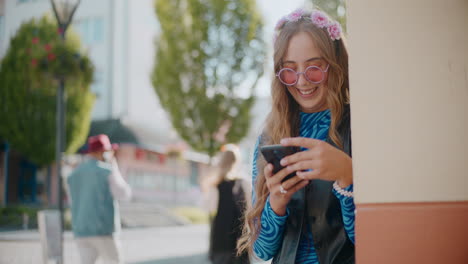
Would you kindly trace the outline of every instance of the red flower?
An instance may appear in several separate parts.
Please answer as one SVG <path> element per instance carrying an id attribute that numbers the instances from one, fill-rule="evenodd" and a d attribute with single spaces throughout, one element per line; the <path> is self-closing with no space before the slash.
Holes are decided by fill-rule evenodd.
<path id="1" fill-rule="evenodd" d="M 32 40 L 33 45 L 34 44 L 37 44 L 39 42 L 39 38 L 38 37 L 34 37 Z"/>
<path id="2" fill-rule="evenodd" d="M 44 47 L 45 50 L 49 52 L 51 49 L 51 45 L 49 44 L 45 44 Z"/>
<path id="3" fill-rule="evenodd" d="M 37 66 L 37 59 L 33 59 L 32 58 L 31 63 L 33 67 Z"/>
<path id="4" fill-rule="evenodd" d="M 58 28 L 57 33 L 61 35 L 63 33 L 63 29 L 62 28 Z"/>
<path id="5" fill-rule="evenodd" d="M 48 60 L 51 61 L 55 59 L 56 58 L 55 54 L 51 53 L 50 52 L 47 56 Z"/>

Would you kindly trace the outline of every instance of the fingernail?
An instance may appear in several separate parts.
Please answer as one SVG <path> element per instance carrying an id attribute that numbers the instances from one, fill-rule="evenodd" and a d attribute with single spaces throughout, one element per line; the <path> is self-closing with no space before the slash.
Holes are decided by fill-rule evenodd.
<path id="1" fill-rule="evenodd" d="M 287 144 L 288 140 L 286 139 L 281 139 L 280 142 L 282 144 Z"/>
<path id="2" fill-rule="evenodd" d="M 286 159 L 282 159 L 280 162 L 280 163 L 282 166 L 286 166 L 287 164 L 287 163 Z"/>
<path id="3" fill-rule="evenodd" d="M 300 172 L 297 172 L 296 174 L 299 178 L 304 179 L 304 175 Z"/>

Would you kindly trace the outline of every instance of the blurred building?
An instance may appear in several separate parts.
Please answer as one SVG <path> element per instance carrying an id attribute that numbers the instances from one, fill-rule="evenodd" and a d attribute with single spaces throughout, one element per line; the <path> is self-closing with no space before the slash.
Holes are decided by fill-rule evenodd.
<path id="1" fill-rule="evenodd" d="M 73 29 L 78 32 L 85 50 L 90 56 L 95 66 L 95 80 L 91 88 L 98 97 L 93 112 L 93 119 L 104 119 L 121 117 L 128 109 L 127 90 L 127 74 L 124 74 L 127 65 L 124 61 L 128 52 L 126 46 L 128 42 L 127 31 L 121 30 L 127 22 L 128 14 L 125 7 L 126 1 L 88 1 L 82 1 L 73 20 Z M 34 18 L 39 18 L 44 15 L 50 15 L 54 20 L 50 0 L 0 0 L 1 15 L 0 20 L 0 57 L 4 55 L 8 49 L 10 38 L 14 36 L 22 23 Z M 113 53 L 121 55 L 115 57 Z"/>
<path id="2" fill-rule="evenodd" d="M 73 19 L 72 29 L 79 34 L 84 48 L 83 52 L 88 53 L 95 66 L 95 80 L 90 89 L 98 96 L 92 114 L 93 120 L 120 119 L 125 125 L 144 130 L 148 129 L 154 134 L 153 138 L 165 137 L 155 143 L 167 142 L 167 138 L 177 142 L 176 134 L 172 130 L 167 117 L 160 107 L 150 81 L 150 73 L 152 69 L 154 58 L 154 46 L 153 41 L 157 31 L 157 22 L 151 0 L 132 1 L 122 0 L 104 0 L 100 1 L 82 0 Z M 50 0 L 0 0 L 0 58 L 4 55 L 8 49 L 10 39 L 20 27 L 21 23 L 47 14 L 52 16 Z M 147 133 L 142 132 L 146 139 Z"/>
<path id="3" fill-rule="evenodd" d="M 82 0 L 75 14 L 71 28 L 80 35 L 84 52 L 89 55 L 95 66 L 95 77 L 91 89 L 97 96 L 92 115 L 91 135 L 102 133 L 108 134 L 112 141 L 126 144 L 133 147 L 133 157 L 142 152 L 162 152 L 168 146 L 179 144 L 181 141 L 172 127 L 167 115 L 160 105 L 150 79 L 153 67 L 155 50 L 154 41 L 158 31 L 158 24 L 154 10 L 153 0 L 130 1 L 126 0 Z M 9 152 L 1 151 L 2 164 L 5 163 L 5 153 L 9 153 L 9 171 L 12 176 L 7 179 L 5 166 L 1 167 L 4 180 L 0 180 L 0 189 L 7 190 L 6 186 L 16 186 L 2 197 L 3 201 L 23 201 L 20 194 L 25 191 L 28 201 L 57 201 L 56 180 L 52 169 L 18 175 L 21 167 L 21 158 L 14 150 L 14 146 L 10 146 Z M 23 22 L 46 15 L 53 16 L 50 0 L 0 0 L 0 59 L 4 56 L 8 49 L 10 40 Z M 254 120 L 250 134 L 241 145 L 243 151 L 244 171 L 248 173 L 253 148 L 260 129 L 260 125 L 268 111 L 266 99 L 260 99 L 252 112 Z M 189 157 L 198 156 L 187 160 L 203 164 L 209 160 L 206 156 L 187 151 Z M 147 173 L 138 168 L 138 175 L 159 175 L 154 171 Z M 24 181 L 24 188 L 18 185 Z M 129 170 L 131 175 L 137 175 Z"/>
<path id="4" fill-rule="evenodd" d="M 79 34 L 84 48 L 83 52 L 89 55 L 95 65 L 95 78 L 90 90 L 98 96 L 93 109 L 90 135 L 101 133 L 108 134 L 113 142 L 127 143 L 126 153 L 131 145 L 134 156 L 145 151 L 164 150 L 165 145 L 179 142 L 179 141 L 158 101 L 150 81 L 150 73 L 152 69 L 154 48 L 153 39 L 157 32 L 157 24 L 151 1 L 104 0 L 100 1 L 82 0 L 75 14 L 71 29 Z M 34 171 L 28 175 L 20 172 L 29 166 L 23 165 L 21 156 L 14 152 L 14 146 L 9 147 L 5 144 L 2 148 L 2 182 L 0 186 L 3 192 L 2 201 L 33 202 L 47 200 L 55 201 L 57 197 L 55 185 L 56 181 L 53 171 Z M 50 0 L 0 0 L 0 58 L 5 55 L 9 47 L 10 38 L 14 36 L 23 22 L 46 15 L 53 16 Z M 4 169 L 6 153 L 9 153 L 9 168 Z M 28 195 L 26 200 L 22 196 L 23 191 Z M 126 159 L 127 163 L 134 159 Z"/>

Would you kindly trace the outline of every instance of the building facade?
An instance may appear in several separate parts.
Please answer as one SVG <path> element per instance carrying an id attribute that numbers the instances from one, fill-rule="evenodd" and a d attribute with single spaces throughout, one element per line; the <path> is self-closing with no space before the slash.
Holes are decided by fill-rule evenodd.
<path id="1" fill-rule="evenodd" d="M 126 6 L 129 1 L 118 0 L 90 1 L 81 1 L 73 20 L 72 29 L 80 35 L 83 47 L 83 52 L 88 53 L 95 66 L 95 79 L 90 89 L 96 94 L 97 98 L 92 115 L 94 119 L 107 119 L 120 117 L 127 112 L 127 90 L 126 59 L 128 47 L 128 33 L 125 29 L 128 24 L 128 10 Z M 45 15 L 50 15 L 54 20 L 50 0 L 1 0 L 0 5 L 0 57 L 4 56 L 8 49 L 10 40 L 16 33 L 22 23 L 34 18 L 39 18 Z"/>
<path id="2" fill-rule="evenodd" d="M 162 149 L 169 144 L 175 144 L 181 141 L 172 127 L 167 114 L 161 107 L 151 82 L 151 75 L 155 59 L 155 51 L 154 40 L 158 32 L 158 24 L 154 8 L 154 0 L 131 1 L 127 0 L 104 0 L 98 1 L 82 0 L 74 16 L 70 30 L 75 31 L 80 37 L 84 53 L 88 54 L 95 67 L 95 76 L 91 88 L 92 92 L 96 94 L 96 99 L 92 113 L 93 124 L 91 129 L 92 133 L 97 123 L 118 120 L 119 124 L 129 129 L 138 139 L 139 146 L 135 150 L 142 147 L 149 150 Z M 4 56 L 9 47 L 9 42 L 23 22 L 46 15 L 53 17 L 50 0 L 0 0 L 0 58 Z M 241 145 L 243 151 L 244 171 L 247 175 L 256 138 L 261 133 L 261 124 L 268 110 L 268 99 L 259 99 L 252 112 L 254 118 L 251 131 Z M 55 191 L 56 179 L 51 171 L 45 169 L 37 172 L 37 176 L 33 177 L 31 185 L 43 186 L 41 194 L 33 197 L 42 197 L 41 200 L 56 201 L 57 195 Z M 114 135 L 112 128 L 99 132 L 108 134 L 112 139 Z M 14 153 L 14 146 L 10 146 L 10 155 Z M 0 180 L 6 187 L 8 179 Z M 2 158 L 6 157 L 5 152 L 1 152 Z M 10 185 L 14 181 L 10 176 Z"/>

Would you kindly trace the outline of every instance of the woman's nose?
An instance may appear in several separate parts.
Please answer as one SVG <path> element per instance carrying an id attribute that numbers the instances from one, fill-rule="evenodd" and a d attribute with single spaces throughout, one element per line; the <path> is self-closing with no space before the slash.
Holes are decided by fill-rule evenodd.
<path id="1" fill-rule="evenodd" d="M 305 76 L 304 72 L 299 72 L 298 74 L 298 78 L 297 85 L 308 85 L 309 82 L 308 81 L 305 77 Z"/>

